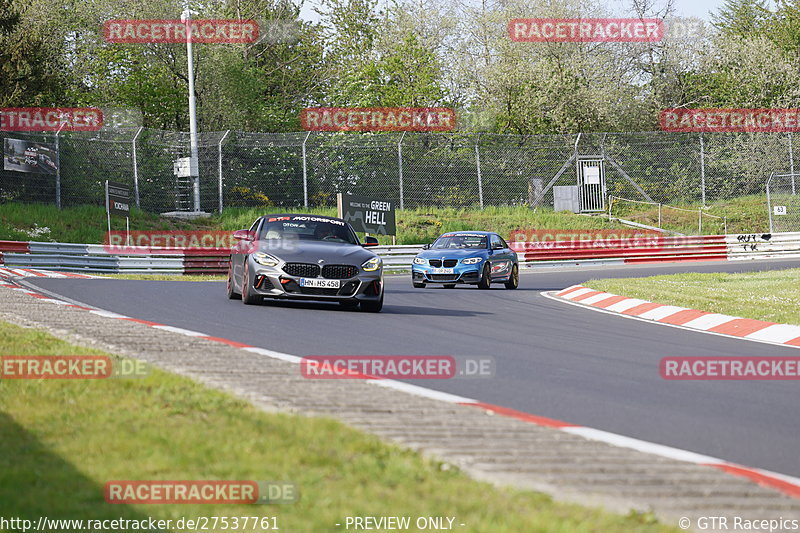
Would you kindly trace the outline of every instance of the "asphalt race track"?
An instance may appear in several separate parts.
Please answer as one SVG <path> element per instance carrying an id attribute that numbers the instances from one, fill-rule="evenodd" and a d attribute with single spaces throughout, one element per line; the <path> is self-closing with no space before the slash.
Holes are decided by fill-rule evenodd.
<path id="1" fill-rule="evenodd" d="M 600 277 L 633 277 L 682 272 L 734 272 L 797 267 L 798 261 L 747 261 L 549 270 L 523 273 L 517 291 L 506 290 L 500 285 L 484 292 L 472 287 L 412 289 L 409 276 L 387 276 L 385 310 L 379 314 L 341 310 L 337 304 L 280 302 L 251 307 L 226 299 L 224 282 L 149 281 L 82 279 L 26 279 L 31 286 L 83 304 L 142 319 L 196 331 L 294 355 L 414 355 L 495 356 L 498 374 L 490 379 L 415 380 L 415 384 L 539 415 L 709 455 L 745 465 L 800 477 L 800 413 L 797 381 L 665 381 L 660 378 L 658 364 L 664 356 L 799 356 L 797 349 L 695 332 L 623 318 L 548 299 L 541 294 Z"/>

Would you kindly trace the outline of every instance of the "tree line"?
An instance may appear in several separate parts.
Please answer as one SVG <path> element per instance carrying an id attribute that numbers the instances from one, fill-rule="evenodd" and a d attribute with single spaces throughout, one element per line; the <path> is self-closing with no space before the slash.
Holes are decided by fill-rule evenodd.
<path id="1" fill-rule="evenodd" d="M 200 129 L 276 132 L 300 131 L 299 112 L 309 106 L 377 107 L 412 106 L 447 106 L 457 110 L 459 130 L 517 134 L 658 130 L 658 111 L 674 107 L 800 107 L 800 0 L 778 0 L 773 8 L 764 0 L 726 0 L 707 22 L 676 18 L 672 0 L 632 0 L 625 10 L 613 12 L 599 0 L 552 0 L 543 4 L 520 0 L 484 0 L 478 3 L 443 0 L 321 0 L 316 9 L 320 20 L 312 22 L 300 19 L 300 4 L 291 0 L 209 0 L 191 2 L 193 18 L 253 19 L 262 23 L 262 39 L 251 44 L 194 44 L 195 86 Z M 127 111 L 114 115 L 122 126 L 131 121 L 154 129 L 188 131 L 186 47 L 179 44 L 114 44 L 103 41 L 102 25 L 109 19 L 179 19 L 184 6 L 182 0 L 0 0 L 0 107 L 57 106 L 89 106 Z M 554 17 L 612 17 L 664 18 L 669 28 L 663 41 L 648 43 L 519 43 L 508 38 L 508 20 L 515 18 Z"/>

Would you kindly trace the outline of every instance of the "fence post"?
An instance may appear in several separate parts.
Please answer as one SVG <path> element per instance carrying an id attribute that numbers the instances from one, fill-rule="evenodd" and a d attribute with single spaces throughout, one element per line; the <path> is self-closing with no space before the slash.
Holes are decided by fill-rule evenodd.
<path id="1" fill-rule="evenodd" d="M 134 176 L 134 194 L 136 206 L 138 208 L 140 208 L 140 197 L 138 175 L 137 150 L 136 142 L 140 134 L 144 128 L 140 127 L 134 137 L 132 143 L 133 172 Z"/>
<path id="2" fill-rule="evenodd" d="M 795 178 L 793 154 L 793 140 L 792 133 L 790 132 L 788 133 L 789 143 L 790 170 L 791 175 L 792 195 L 796 194 L 795 183 Z"/>
<path id="3" fill-rule="evenodd" d="M 218 210 L 220 214 L 223 212 L 223 180 L 222 145 L 225 139 L 231 131 L 227 130 L 220 140 L 218 144 L 218 195 L 219 201 Z"/>
<path id="4" fill-rule="evenodd" d="M 304 201 L 304 205 L 307 209 L 308 205 L 308 198 L 307 175 L 307 166 L 306 147 L 306 143 L 312 131 L 309 131 L 304 139 L 302 146 L 303 172 L 303 181 Z"/>
<path id="5" fill-rule="evenodd" d="M 699 235 L 702 235 L 702 207 L 698 209 L 699 219 Z"/>
<path id="6" fill-rule="evenodd" d="M 478 133 L 476 137 L 475 149 L 476 159 L 477 174 L 478 184 L 478 189 L 480 208 L 483 209 L 484 205 L 482 182 L 481 168 L 479 148 L 479 141 L 480 133 Z"/>
<path id="7" fill-rule="evenodd" d="M 404 130 L 398 143 L 398 159 L 399 181 L 400 210 L 404 209 L 404 194 L 403 171 L 402 144 L 402 142 L 406 132 Z"/>
<path id="8" fill-rule="evenodd" d="M 62 122 L 55 135 L 56 166 L 55 181 L 55 195 L 56 205 L 58 209 L 61 209 L 61 176 L 60 153 L 60 148 L 59 135 L 61 131 L 66 124 L 66 122 Z"/>
<path id="9" fill-rule="evenodd" d="M 701 175 L 701 189 L 702 205 L 705 206 L 706 204 L 706 197 L 705 174 L 704 149 L 704 140 L 703 135 L 704 134 L 700 133 L 700 153 Z"/>

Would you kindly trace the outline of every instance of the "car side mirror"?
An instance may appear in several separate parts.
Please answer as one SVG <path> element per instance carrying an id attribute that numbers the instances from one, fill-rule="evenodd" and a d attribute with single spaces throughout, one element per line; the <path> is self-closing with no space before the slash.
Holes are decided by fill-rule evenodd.
<path id="1" fill-rule="evenodd" d="M 431 248 L 431 244 L 430 243 L 426 243 L 428 244 L 423 245 L 422 249 L 425 250 L 427 250 Z"/>
<path id="2" fill-rule="evenodd" d="M 233 236 L 234 240 L 254 241 L 255 237 L 254 233 L 249 230 L 245 229 L 234 231 Z"/>
<path id="3" fill-rule="evenodd" d="M 365 247 L 371 247 L 378 246 L 379 242 L 377 238 L 375 237 L 370 236 L 366 236 L 365 241 L 362 246 Z"/>

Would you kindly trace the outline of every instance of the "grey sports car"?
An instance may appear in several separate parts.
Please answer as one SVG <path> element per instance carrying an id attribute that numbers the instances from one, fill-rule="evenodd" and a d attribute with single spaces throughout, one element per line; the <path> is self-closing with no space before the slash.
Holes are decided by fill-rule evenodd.
<path id="1" fill-rule="evenodd" d="M 342 306 L 354 308 L 359 305 L 363 311 L 380 312 L 383 304 L 383 267 L 381 257 L 365 248 L 378 245 L 377 239 L 368 236 L 362 245 L 352 227 L 346 222 L 338 218 L 304 214 L 276 214 L 259 217 L 249 230 L 234 231 L 234 238 L 240 242 L 232 249 L 227 286 L 228 298 L 240 298 L 246 304 L 260 303 L 264 298 L 338 301 Z"/>

